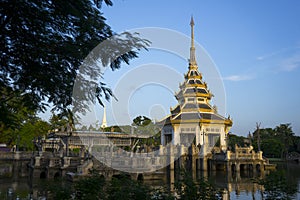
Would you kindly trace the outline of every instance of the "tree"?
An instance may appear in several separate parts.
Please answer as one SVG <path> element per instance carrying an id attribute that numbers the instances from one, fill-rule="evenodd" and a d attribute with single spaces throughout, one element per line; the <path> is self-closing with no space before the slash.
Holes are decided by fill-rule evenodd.
<path id="1" fill-rule="evenodd" d="M 292 152 L 293 151 L 298 151 L 297 148 L 298 142 L 300 141 L 298 136 L 295 136 L 292 130 L 292 128 L 290 124 L 280 124 L 280 125 L 273 128 L 256 129 L 254 133 L 253 134 L 253 146 L 255 150 L 258 150 L 258 133 L 259 131 L 261 150 L 262 150 L 264 155 L 268 157 L 272 157 L 281 158 L 285 159 L 288 153 Z"/>
<path id="2" fill-rule="evenodd" d="M 245 145 L 245 143 L 244 143 L 246 139 L 246 138 L 242 136 L 238 136 L 233 134 L 229 134 L 228 139 L 229 139 L 228 144 L 228 148 L 229 146 L 230 150 L 235 151 L 235 145 L 241 146 L 241 147 Z"/>
<path id="3" fill-rule="evenodd" d="M 222 199 L 221 192 L 220 190 L 216 188 L 213 184 L 209 182 L 206 178 L 202 178 L 196 182 L 193 179 L 191 175 L 187 172 L 183 172 L 182 174 L 183 176 L 182 180 L 175 182 L 175 189 L 176 193 L 180 196 L 180 199 L 189 200 L 217 200 Z"/>
<path id="4" fill-rule="evenodd" d="M 18 91 L 14 91 L 10 88 L 2 86 L 0 81 L 0 134 L 0 138 L 3 136 L 4 132 L 10 129 L 12 130 L 20 128 L 20 124 L 28 118 L 30 118 L 34 116 L 37 107 L 33 104 L 30 102 L 33 102 L 32 96 L 28 94 L 22 94 L 22 93 Z"/>
<path id="5" fill-rule="evenodd" d="M 98 175 L 94 175 L 92 176 L 87 178 L 83 178 L 83 179 L 77 181 L 74 186 L 75 190 L 75 199 L 82 200 L 87 200 L 102 199 L 106 199 L 104 194 L 104 190 L 103 189 L 105 185 L 105 180 L 101 177 Z"/>
<path id="6" fill-rule="evenodd" d="M 263 140 L 262 140 L 261 144 L 261 148 L 263 152 L 264 156 L 268 157 L 269 158 L 279 158 L 281 157 L 282 149 L 284 149 L 284 146 L 281 141 L 276 138 L 267 138 Z"/>
<path id="7" fill-rule="evenodd" d="M 149 136 L 148 137 L 148 138 L 143 139 L 139 139 L 133 143 L 135 144 L 133 147 L 133 148 L 137 145 L 143 145 L 143 144 L 157 146 L 160 144 L 160 132 L 157 126 L 153 123 L 151 119 L 145 116 L 139 116 L 134 119 L 132 124 L 134 127 L 135 128 L 134 133 L 141 135 Z"/>
<path id="8" fill-rule="evenodd" d="M 55 133 L 56 130 L 63 130 L 63 132 L 67 123 L 67 119 L 63 116 L 56 114 L 53 112 L 52 111 L 52 115 L 49 120 L 51 127 L 51 131 L 52 129 Z"/>
<path id="9" fill-rule="evenodd" d="M 34 150 L 34 147 L 33 140 L 38 137 L 42 137 L 46 135 L 48 131 L 51 127 L 50 124 L 45 121 L 44 121 L 39 118 L 32 116 L 28 118 L 22 122 L 22 126 L 21 126 L 17 129 L 12 129 L 10 128 L 3 131 L 0 138 L 0 143 L 5 143 L 9 145 L 10 146 L 17 145 L 18 149 L 21 150 Z"/>
<path id="10" fill-rule="evenodd" d="M 281 142 L 283 142 L 284 146 L 282 153 L 282 158 L 286 158 L 287 155 L 289 151 L 289 148 L 292 144 L 293 146 L 293 140 L 294 134 L 290 125 L 291 124 L 280 124 L 279 126 L 275 127 L 274 131 L 276 136 L 280 138 Z"/>
<path id="11" fill-rule="evenodd" d="M 103 2 L 110 6 L 113 4 L 110 0 L 83 0 L 79 1 L 63 0 L 52 1 L 42 0 L 21 1 L 9 0 L 2 0 L 0 4 L 0 49 L 1 57 L 0 84 L 1 90 L 0 105 L 1 111 L 11 113 L 11 110 L 20 110 L 20 106 L 10 103 L 12 97 L 17 95 L 22 99 L 23 103 L 30 104 L 34 111 L 40 110 L 44 111 L 49 103 L 53 104 L 55 110 L 63 111 L 71 105 L 73 88 L 75 79 L 78 74 L 80 65 L 83 64 L 83 60 L 94 47 L 108 38 L 113 37 L 103 48 L 98 50 L 100 58 L 92 62 L 101 61 L 103 66 L 108 66 L 113 70 L 118 69 L 124 61 L 127 65 L 130 59 L 137 57 L 137 50 L 144 48 L 148 43 L 134 35 L 128 33 L 124 33 L 119 35 L 115 34 L 106 23 L 101 11 L 101 6 Z M 100 80 L 95 80 L 94 84 L 96 88 L 95 95 L 87 97 L 95 99 L 102 105 L 102 97 L 108 98 L 112 95 L 112 91 Z M 11 119 L 11 115 L 1 114 L 0 119 L 1 124 L 15 123 Z M 93 76 L 92 68 L 90 68 L 89 76 Z M 113 47 L 118 47 L 115 53 Z M 97 71 L 100 76 L 102 72 Z"/>
<path id="12" fill-rule="evenodd" d="M 256 151 L 263 151 L 264 155 L 274 155 L 272 151 L 269 151 L 272 144 L 268 145 L 270 144 L 267 143 L 272 141 L 275 142 L 276 140 L 276 144 L 277 146 L 277 140 L 279 139 L 274 136 L 274 132 L 272 128 L 260 128 L 257 124 L 256 129 L 253 133 L 253 139 L 252 143 L 255 150 Z M 275 141 L 272 140 L 275 139 Z"/>
<path id="13" fill-rule="evenodd" d="M 109 184 L 107 190 L 108 196 L 107 194 L 107 199 L 114 200 L 138 200 L 142 199 L 147 200 L 153 199 L 151 197 L 151 189 L 145 185 L 142 184 L 136 181 L 131 180 L 131 178 L 126 176 L 125 174 L 121 174 L 120 177 L 116 178 L 112 178 L 112 179 Z"/>
<path id="14" fill-rule="evenodd" d="M 35 119 L 28 120 L 21 128 L 17 133 L 19 136 L 18 141 L 19 149 L 22 150 L 34 150 L 34 147 L 33 140 L 36 138 L 45 136 L 50 128 L 50 124 L 38 118 L 33 118 Z"/>
<path id="15" fill-rule="evenodd" d="M 146 126 L 151 123 L 151 119 L 145 116 L 139 116 L 133 119 L 133 125 L 140 126 Z"/>
<path id="16" fill-rule="evenodd" d="M 2 96 L 0 96 L 0 143 L 5 143 L 9 145 L 12 145 L 16 144 L 18 138 L 17 137 L 19 131 L 23 124 L 32 119 L 35 118 L 35 109 L 34 105 L 30 104 L 31 96 L 29 95 L 23 95 L 19 92 L 13 92 L 8 89 L 10 88 L 0 87 L 0 89 Z M 7 97 L 6 101 L 2 101 L 2 100 Z M 9 94 L 9 96 L 5 96 Z"/>

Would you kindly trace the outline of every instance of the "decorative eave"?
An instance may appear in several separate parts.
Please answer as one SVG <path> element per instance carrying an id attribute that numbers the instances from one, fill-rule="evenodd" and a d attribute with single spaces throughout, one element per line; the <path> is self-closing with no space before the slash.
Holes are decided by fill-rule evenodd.
<path id="1" fill-rule="evenodd" d="M 207 89 L 207 85 L 203 84 L 193 83 L 195 84 L 186 83 L 185 86 L 190 87 L 194 87 L 203 88 Z"/>
<path id="2" fill-rule="evenodd" d="M 201 112 L 207 112 L 208 113 L 214 111 L 212 109 L 198 108 L 196 110 L 192 108 L 183 108 L 182 111 L 186 112 L 190 112 L 195 111 L 203 113 Z"/>
<path id="3" fill-rule="evenodd" d="M 202 80 L 202 74 L 199 72 L 198 71 L 199 75 L 197 75 L 189 76 L 188 73 L 184 75 L 185 80 L 187 80 L 191 78 L 198 79 Z"/>
<path id="4" fill-rule="evenodd" d="M 155 123 L 156 126 L 158 126 L 162 127 L 166 125 L 171 125 L 171 115 L 167 115 L 166 117 L 156 122 Z"/>
<path id="5" fill-rule="evenodd" d="M 172 115 L 180 113 L 181 109 L 179 104 L 177 104 L 173 109 L 171 106 L 170 111 Z"/>
<path id="6" fill-rule="evenodd" d="M 206 94 L 200 93 L 192 93 L 188 94 L 184 94 L 183 97 L 202 97 L 206 98 L 210 100 L 213 96 L 211 93 Z M 180 97 L 182 97 L 181 95 Z"/>
<path id="7" fill-rule="evenodd" d="M 224 124 L 227 126 L 232 126 L 232 121 L 228 118 L 226 118 L 222 116 L 217 113 L 211 112 L 204 113 L 202 112 L 197 112 L 194 111 L 190 112 L 181 112 L 179 113 L 175 116 L 170 118 L 170 122 L 173 124 L 188 123 L 205 123 L 220 124 Z"/>
<path id="8" fill-rule="evenodd" d="M 222 120 L 218 120 L 202 119 L 198 120 L 194 119 L 188 120 L 174 120 L 170 119 L 170 123 L 168 124 L 180 124 L 195 123 L 212 124 L 219 124 L 223 125 L 223 124 L 227 126 L 228 127 L 232 127 L 233 123 L 232 120 L 228 119 Z"/>
<path id="9" fill-rule="evenodd" d="M 222 124 L 222 125 L 224 124 L 230 127 L 232 126 L 232 121 L 229 122 L 228 120 L 216 120 L 202 119 L 198 120 L 194 119 L 188 120 L 171 120 L 173 119 L 170 120 L 171 124 L 180 124 L 195 123 L 199 123 L 216 124 Z"/>
<path id="10" fill-rule="evenodd" d="M 197 79 L 199 79 L 200 80 L 199 78 L 190 78 L 190 79 L 186 79 L 185 82 L 184 82 L 181 84 L 179 84 L 179 89 L 181 90 L 186 88 L 187 87 L 196 87 L 203 88 L 207 89 L 207 84 L 204 82 L 202 80 L 200 81 L 204 83 L 203 84 L 199 83 L 195 83 L 194 81 L 194 83 L 190 83 L 191 79 L 196 80 Z"/>

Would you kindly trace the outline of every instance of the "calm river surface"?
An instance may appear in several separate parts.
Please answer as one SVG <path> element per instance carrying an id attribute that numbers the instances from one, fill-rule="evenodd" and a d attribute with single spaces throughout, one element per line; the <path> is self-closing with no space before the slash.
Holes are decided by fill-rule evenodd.
<path id="1" fill-rule="evenodd" d="M 204 174 L 212 182 L 219 188 L 223 189 L 228 193 L 223 199 L 242 200 L 253 199 L 257 200 L 262 199 L 262 191 L 261 193 L 262 186 L 252 182 L 254 178 L 261 177 L 263 176 L 261 174 L 245 173 L 241 173 L 240 175 L 234 174 L 228 174 L 224 172 L 217 171 L 209 174 Z M 13 175 L 6 178 L 0 178 L 0 200 L 15 200 L 19 198 L 21 200 L 30 199 L 30 191 L 33 199 L 45 199 L 41 198 L 36 198 L 38 197 L 47 196 L 47 187 L 52 184 L 57 186 L 59 184 L 72 184 L 66 181 L 64 182 L 60 181 L 56 182 L 53 180 L 42 180 L 38 179 L 30 180 L 24 176 L 24 178 L 14 177 Z M 295 197 L 296 200 L 300 200 L 300 164 L 289 164 L 277 163 L 277 171 L 283 171 L 289 182 L 294 183 L 298 188 L 298 192 Z M 156 185 L 156 186 L 169 183 L 163 183 L 160 181 L 148 181 L 144 184 L 151 185 Z M 204 175 L 202 174 L 195 174 L 196 178 Z M 4 163 L 0 163 L 0 169 L 2 164 Z M 5 165 L 7 169 L 7 163 L 3 165 Z"/>

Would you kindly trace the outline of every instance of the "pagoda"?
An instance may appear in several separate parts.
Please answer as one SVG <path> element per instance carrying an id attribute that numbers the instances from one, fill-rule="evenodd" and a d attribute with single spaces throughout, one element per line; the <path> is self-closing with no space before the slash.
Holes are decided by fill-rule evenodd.
<path id="1" fill-rule="evenodd" d="M 102 121 L 101 128 L 104 130 L 107 126 L 106 113 L 106 107 L 104 106 L 103 116 Z"/>
<path id="2" fill-rule="evenodd" d="M 188 71 L 184 76 L 184 82 L 180 84 L 179 89 L 175 96 L 179 103 L 174 108 L 170 108 L 171 114 L 158 123 L 162 125 L 161 136 L 161 145 L 168 145 L 168 144 L 189 146 L 192 144 L 201 148 L 200 154 L 205 157 L 217 143 L 221 150 L 226 151 L 227 147 L 226 141 L 227 135 L 232 125 L 232 121 L 229 117 L 226 118 L 218 114 L 216 107 L 211 105 L 210 102 L 213 96 L 209 90 L 206 83 L 202 80 L 202 74 L 199 72 L 195 54 L 194 33 L 194 21 L 192 16 L 190 23 L 191 29 L 191 42 L 189 64 Z"/>

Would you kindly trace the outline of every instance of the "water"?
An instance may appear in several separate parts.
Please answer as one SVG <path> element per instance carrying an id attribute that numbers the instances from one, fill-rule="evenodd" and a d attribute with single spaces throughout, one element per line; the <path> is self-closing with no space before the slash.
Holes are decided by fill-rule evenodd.
<path id="1" fill-rule="evenodd" d="M 257 200 L 262 199 L 262 186 L 253 181 L 259 178 L 264 178 L 268 173 L 267 171 L 264 175 L 256 173 L 251 173 L 229 174 L 225 172 L 219 171 L 208 173 L 198 173 L 194 172 L 194 178 L 196 179 L 205 176 L 214 184 L 219 188 L 223 190 L 225 194 L 224 199 L 241 200 L 253 199 Z M 31 180 L 23 174 L 23 176 L 19 177 L 15 176 L 12 174 L 0 174 L 0 200 L 17 200 L 15 199 L 23 200 L 32 198 L 33 199 L 41 199 L 48 196 L 47 189 L 49 186 L 54 185 L 58 188 L 60 184 L 72 184 L 67 181 L 61 181 L 37 179 Z M 294 183 L 298 190 L 294 199 L 300 200 L 300 164 L 296 164 L 288 163 L 290 164 L 277 163 L 277 172 L 282 171 L 287 179 L 289 183 Z M 160 181 L 145 181 L 146 184 L 158 186 L 167 184 Z M 13 162 L 10 167 L 6 162 L 4 168 L 8 169 L 11 167 L 16 170 Z M 1 168 L 1 162 L 0 164 L 0 170 Z"/>
<path id="2" fill-rule="evenodd" d="M 237 179 L 229 181 L 226 183 L 231 183 L 233 185 L 233 189 L 230 193 L 230 199 L 237 200 L 237 199 L 242 200 L 253 199 L 254 200 L 262 199 L 263 193 L 262 195 L 263 186 L 261 186 L 253 181 L 253 180 L 258 177 L 254 175 L 254 176 L 247 174 L 245 174 L 241 173 L 241 177 L 239 180 Z M 274 173 L 283 173 L 287 180 L 287 181 L 290 185 L 294 185 L 296 190 L 298 190 L 295 195 L 293 199 L 298 200 L 300 200 L 300 164 L 290 163 L 289 164 L 283 163 L 276 163 L 277 165 L 277 169 Z M 273 172 L 266 172 L 264 176 L 260 176 L 260 178 L 266 179 L 267 175 Z M 224 184 L 227 181 L 223 181 Z M 223 176 L 226 177 L 226 175 Z"/>

